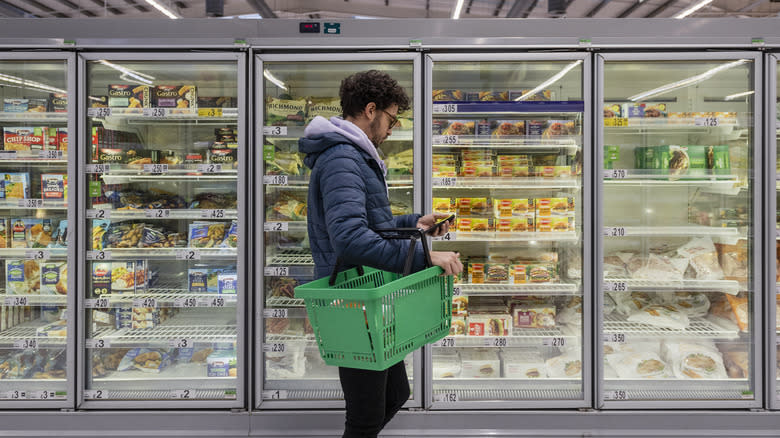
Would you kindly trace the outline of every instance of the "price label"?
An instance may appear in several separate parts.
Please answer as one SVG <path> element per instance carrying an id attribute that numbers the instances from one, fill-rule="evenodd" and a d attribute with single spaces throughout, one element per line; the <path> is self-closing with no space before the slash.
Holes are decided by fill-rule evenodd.
<path id="1" fill-rule="evenodd" d="M 564 347 L 566 344 L 565 338 L 561 337 L 555 337 L 551 338 L 547 338 L 543 339 L 542 344 L 543 346 L 552 347 Z"/>
<path id="2" fill-rule="evenodd" d="M 608 334 L 604 334 L 603 336 L 603 340 L 604 342 L 613 343 L 625 343 L 626 341 L 626 335 L 622 333 L 612 333 Z"/>
<path id="3" fill-rule="evenodd" d="M 483 344 L 484 346 L 489 347 L 507 347 L 508 345 L 508 338 L 504 337 L 498 337 L 494 338 L 488 338 L 484 339 Z"/>
<path id="4" fill-rule="evenodd" d="M 456 104 L 433 104 L 432 109 L 434 113 L 457 113 L 458 111 L 458 105 Z"/>
<path id="5" fill-rule="evenodd" d="M 7 391 L 0 393 L 0 398 L 3 399 L 22 399 L 26 398 L 26 391 L 12 390 L 11 391 Z"/>
<path id="6" fill-rule="evenodd" d="M 151 173 L 155 174 L 166 173 L 169 171 L 169 164 L 144 164 L 143 169 L 145 173 Z"/>
<path id="7" fill-rule="evenodd" d="M 167 116 L 168 115 L 167 110 L 166 108 L 145 108 L 144 107 L 143 112 L 144 117 L 163 118 Z"/>
<path id="8" fill-rule="evenodd" d="M 263 314 L 265 318 L 276 318 L 287 319 L 288 317 L 288 309 L 264 309 Z"/>
<path id="9" fill-rule="evenodd" d="M 199 108 L 198 111 L 198 116 L 201 117 L 221 117 L 223 116 L 223 112 L 222 108 Z"/>
<path id="10" fill-rule="evenodd" d="M 175 252 L 176 260 L 201 260 L 201 255 L 200 250 L 194 249 L 180 249 Z"/>
<path id="11" fill-rule="evenodd" d="M 609 237 L 623 237 L 627 236 L 625 227 L 605 227 L 604 230 L 604 236 Z"/>
<path id="12" fill-rule="evenodd" d="M 183 390 L 172 390 L 171 393 L 171 398 L 174 399 L 189 399 L 194 398 L 194 396 L 195 390 L 185 389 Z"/>
<path id="13" fill-rule="evenodd" d="M 139 298 L 133 300 L 133 308 L 157 308 L 158 304 L 156 298 Z"/>
<path id="14" fill-rule="evenodd" d="M 222 165 L 220 164 L 200 164 L 197 166 L 197 170 L 202 173 L 221 173 L 222 171 Z"/>
<path id="15" fill-rule="evenodd" d="M 42 400 L 46 400 L 58 398 L 56 395 L 55 391 L 48 391 L 45 390 L 41 391 L 34 391 L 28 393 L 28 399 Z"/>
<path id="16" fill-rule="evenodd" d="M 86 252 L 86 256 L 87 260 L 95 260 L 99 261 L 106 260 L 110 260 L 111 258 L 111 252 L 109 251 L 99 251 L 91 250 Z"/>
<path id="17" fill-rule="evenodd" d="M 289 267 L 264 267 L 264 276 L 280 277 L 284 277 L 289 276 Z"/>
<path id="18" fill-rule="evenodd" d="M 613 292 L 625 292 L 628 290 L 628 286 L 627 282 L 605 282 L 604 285 L 604 291 Z"/>
<path id="19" fill-rule="evenodd" d="M 288 390 L 267 390 L 262 392 L 262 398 L 265 400 L 279 400 L 288 398 Z"/>
<path id="20" fill-rule="evenodd" d="M 263 135 L 268 136 L 288 136 L 288 128 L 285 126 L 263 126 Z"/>
<path id="21" fill-rule="evenodd" d="M 169 218 L 170 216 L 170 209 L 146 209 L 145 212 L 145 217 L 149 218 L 162 219 Z"/>
<path id="22" fill-rule="evenodd" d="M 263 183 L 267 185 L 288 185 L 288 175 L 264 175 L 263 179 Z"/>
<path id="23" fill-rule="evenodd" d="M 628 177 L 628 171 L 625 169 L 606 169 L 608 170 L 604 170 L 604 178 L 607 179 L 624 179 Z"/>
<path id="24" fill-rule="evenodd" d="M 4 305 L 7 306 L 29 306 L 29 298 L 25 296 L 15 296 L 13 297 L 6 297 L 4 300 Z"/>
<path id="25" fill-rule="evenodd" d="M 46 150 L 44 151 L 39 151 L 39 155 L 38 153 L 39 158 L 43 159 L 52 160 L 61 160 L 63 157 L 63 151 L 57 150 Z"/>
<path id="26" fill-rule="evenodd" d="M 84 308 L 107 308 L 110 306 L 110 302 L 108 298 L 100 298 L 96 299 L 85 299 L 84 304 Z"/>
<path id="27" fill-rule="evenodd" d="M 29 339 L 14 340 L 14 348 L 17 349 L 38 349 L 38 341 L 34 337 Z"/>
<path id="28" fill-rule="evenodd" d="M 741 396 L 741 398 L 747 400 L 751 400 L 755 398 L 754 392 L 753 391 L 745 390 L 747 391 L 742 391 Z"/>
<path id="29" fill-rule="evenodd" d="M 9 160 L 18 158 L 17 157 L 17 152 L 15 151 L 0 151 L 0 159 Z"/>
<path id="30" fill-rule="evenodd" d="M 622 118 L 615 117 L 611 118 L 605 118 L 604 121 L 604 126 L 609 127 L 623 127 L 628 126 L 628 119 L 626 118 Z"/>
<path id="31" fill-rule="evenodd" d="M 263 227 L 265 232 L 269 232 L 288 231 L 289 227 L 288 223 L 286 222 L 265 222 Z"/>
<path id="32" fill-rule="evenodd" d="M 95 174 L 110 173 L 110 164 L 86 164 L 85 167 L 85 173 Z"/>
<path id="33" fill-rule="evenodd" d="M 719 126 L 719 119 L 716 117 L 695 117 L 694 121 L 694 125 L 697 126 L 711 127 L 715 127 Z"/>
<path id="34" fill-rule="evenodd" d="M 462 293 L 461 287 L 459 286 L 454 286 L 453 289 L 453 296 L 460 296 Z"/>
<path id="35" fill-rule="evenodd" d="M 112 108 L 89 108 L 88 111 L 88 116 L 91 117 L 101 118 L 108 117 L 112 116 Z"/>
<path id="36" fill-rule="evenodd" d="M 189 348 L 193 346 L 193 342 L 189 339 L 183 338 L 179 339 L 171 339 L 168 343 L 169 347 L 174 348 Z"/>
<path id="37" fill-rule="evenodd" d="M 613 391 L 606 391 L 604 394 L 604 399 L 607 400 L 614 400 L 618 401 L 623 400 L 628 400 L 627 396 L 626 391 L 622 390 L 617 390 Z"/>
<path id="38" fill-rule="evenodd" d="M 443 145 L 455 145 L 459 144 L 459 137 L 456 135 L 438 135 L 433 137 L 433 143 Z"/>
<path id="39" fill-rule="evenodd" d="M 456 347 L 456 339 L 453 337 L 445 337 L 433 344 L 433 346 L 437 347 L 450 348 Z"/>
<path id="40" fill-rule="evenodd" d="M 111 210 L 99 209 L 87 209 L 86 212 L 86 217 L 89 219 L 110 219 L 111 215 Z"/>
<path id="41" fill-rule="evenodd" d="M 178 298 L 174 299 L 174 307 L 183 308 L 192 308 L 197 307 L 197 299 L 194 297 L 190 297 L 188 298 Z"/>
<path id="42" fill-rule="evenodd" d="M 437 177 L 432 179 L 432 185 L 435 187 L 455 187 L 457 184 L 457 177 Z"/>
<path id="43" fill-rule="evenodd" d="M 435 401 L 437 402 L 452 403 L 456 403 L 460 400 L 457 393 L 446 393 L 444 394 L 436 394 L 435 397 Z"/>
<path id="44" fill-rule="evenodd" d="M 203 307 L 221 308 L 225 306 L 225 299 L 221 297 L 217 297 L 215 298 L 209 298 L 205 300 L 205 301 L 207 305 Z"/>
<path id="45" fill-rule="evenodd" d="M 22 199 L 18 201 L 18 206 L 22 208 L 42 208 L 44 204 L 43 199 Z"/>
<path id="46" fill-rule="evenodd" d="M 103 349 L 110 348 L 110 342 L 109 340 L 101 339 L 86 339 L 85 346 L 86 344 L 86 348 L 91 349 Z"/>
<path id="47" fill-rule="evenodd" d="M 201 216 L 202 218 L 211 219 L 221 219 L 225 218 L 225 210 L 223 209 L 207 209 L 201 211 Z"/>
<path id="48" fill-rule="evenodd" d="M 448 232 L 441 236 L 433 237 L 433 240 L 448 241 L 456 241 L 457 239 L 457 233 L 455 232 Z"/>
<path id="49" fill-rule="evenodd" d="M 108 391 L 102 390 L 84 390 L 83 395 L 84 393 L 84 399 L 89 400 L 99 400 L 106 399 L 110 398 Z"/>
<path id="50" fill-rule="evenodd" d="M 25 253 L 25 258 L 33 260 L 46 260 L 50 258 L 50 252 L 45 250 L 26 250 Z"/>
<path id="51" fill-rule="evenodd" d="M 263 352 L 268 353 L 284 353 L 286 350 L 286 344 L 282 343 L 273 343 L 269 344 L 263 344 Z"/>

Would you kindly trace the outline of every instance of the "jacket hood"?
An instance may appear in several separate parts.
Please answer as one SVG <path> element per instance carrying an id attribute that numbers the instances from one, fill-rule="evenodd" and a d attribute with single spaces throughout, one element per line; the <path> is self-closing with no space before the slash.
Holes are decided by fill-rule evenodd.
<path id="1" fill-rule="evenodd" d="M 376 160 L 382 170 L 384 177 L 388 173 L 385 163 L 380 157 L 377 149 L 369 139 L 364 131 L 351 122 L 338 117 L 333 117 L 329 120 L 317 115 L 305 129 L 304 136 L 299 141 L 299 151 L 307 154 L 303 161 L 307 167 L 313 168 L 317 158 L 323 151 L 336 144 L 351 143 Z"/>

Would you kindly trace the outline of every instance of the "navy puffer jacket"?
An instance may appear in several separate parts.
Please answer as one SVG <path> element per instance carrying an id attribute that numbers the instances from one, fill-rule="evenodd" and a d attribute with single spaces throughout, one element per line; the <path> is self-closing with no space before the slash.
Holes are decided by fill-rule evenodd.
<path id="1" fill-rule="evenodd" d="M 345 137 L 337 133 L 330 132 L 299 139 L 299 150 L 307 154 L 303 162 L 312 170 L 309 185 L 307 212 L 309 238 L 314 261 L 316 278 L 330 275 L 339 255 L 344 265 L 341 270 L 358 265 L 362 265 L 393 272 L 402 272 L 409 245 L 409 241 L 384 239 L 371 229 L 415 227 L 420 215 L 393 216 L 381 167 L 375 158 Z M 417 244 L 413 271 L 424 269 L 424 257 L 421 245 Z"/>

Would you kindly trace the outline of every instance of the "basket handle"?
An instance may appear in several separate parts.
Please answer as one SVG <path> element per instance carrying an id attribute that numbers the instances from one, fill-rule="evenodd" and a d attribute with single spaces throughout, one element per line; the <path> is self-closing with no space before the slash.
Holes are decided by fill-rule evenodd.
<path id="1" fill-rule="evenodd" d="M 390 228 L 386 229 L 380 229 L 372 230 L 385 239 L 409 239 L 410 243 L 404 267 L 403 276 L 407 276 L 411 271 L 414 258 L 416 244 L 419 239 L 422 243 L 423 249 L 425 256 L 425 263 L 427 268 L 432 267 L 433 265 L 428 247 L 427 239 L 425 237 L 426 231 L 422 229 L 412 228 Z M 341 257 L 337 257 L 336 263 L 329 279 L 329 286 L 334 286 L 340 268 L 343 263 Z M 362 266 L 357 266 L 358 274 L 364 276 L 364 271 Z"/>

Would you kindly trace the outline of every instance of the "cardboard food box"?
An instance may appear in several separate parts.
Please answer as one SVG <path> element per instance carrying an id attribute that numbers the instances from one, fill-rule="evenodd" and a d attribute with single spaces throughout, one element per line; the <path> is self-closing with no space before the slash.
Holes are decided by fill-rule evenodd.
<path id="1" fill-rule="evenodd" d="M 442 135 L 475 135 L 475 120 L 447 120 L 447 124 L 442 130 Z"/>
<path id="2" fill-rule="evenodd" d="M 478 97 L 479 101 L 507 101 L 509 97 L 508 91 L 478 91 Z"/>
<path id="3" fill-rule="evenodd" d="M 476 284 L 483 284 L 485 281 L 485 262 L 479 258 L 475 260 L 470 260 L 468 264 L 468 279 L 469 283 Z"/>
<path id="4" fill-rule="evenodd" d="M 15 98 L 4 98 L 4 112 L 11 112 L 16 113 L 27 112 L 29 105 L 29 99 Z"/>
<path id="5" fill-rule="evenodd" d="M 156 107 L 175 108 L 184 109 L 197 107 L 197 90 L 195 85 L 159 85 L 154 87 L 152 98 L 152 105 Z"/>
<path id="6" fill-rule="evenodd" d="M 61 113 L 67 112 L 68 108 L 68 95 L 65 93 L 50 93 L 48 101 L 48 111 L 52 112 Z"/>
<path id="7" fill-rule="evenodd" d="M 67 183 L 67 174 L 56 173 L 43 173 L 41 176 L 41 194 L 43 199 L 58 200 L 66 200 L 65 196 Z"/>
<path id="8" fill-rule="evenodd" d="M 506 313 L 493 313 L 471 312 L 468 319 L 469 336 L 510 336 L 511 316 Z"/>
<path id="9" fill-rule="evenodd" d="M 448 213 L 454 211 L 452 204 L 452 198 L 433 198 L 433 211 L 437 213 Z"/>
<path id="10" fill-rule="evenodd" d="M 537 219 L 542 218 L 556 216 L 567 216 L 569 212 L 569 205 L 573 203 L 573 198 L 537 198 L 534 203 L 535 205 L 535 212 Z M 537 224 L 538 226 L 538 219 Z"/>
<path id="11" fill-rule="evenodd" d="M 461 171 L 459 176 L 466 177 L 493 177 L 493 169 L 492 165 L 486 163 L 480 164 L 469 163 L 461 167 Z"/>
<path id="12" fill-rule="evenodd" d="M 500 377 L 500 360 L 496 351 L 492 349 L 485 349 L 479 348 L 477 349 L 465 349 L 461 350 L 461 377 L 466 378 L 496 378 Z"/>
<path id="13" fill-rule="evenodd" d="M 515 379 L 535 379 L 547 377 L 545 361 L 537 350 L 528 348 L 522 349 L 507 349 L 500 351 L 500 355 L 503 377 Z"/>
<path id="14" fill-rule="evenodd" d="M 147 108 L 151 107 L 150 96 L 150 87 L 146 85 L 112 84 L 108 86 L 108 106 L 114 108 Z"/>
<path id="15" fill-rule="evenodd" d="M 457 177 L 457 170 L 455 166 L 443 165 L 432 165 L 432 177 Z"/>
<path id="16" fill-rule="evenodd" d="M 551 328 L 555 327 L 555 321 L 556 309 L 555 305 L 530 303 L 526 304 L 520 303 L 516 303 L 512 308 L 512 314 L 513 326 L 516 328 Z"/>
<path id="17" fill-rule="evenodd" d="M 4 150 L 9 151 L 19 151 L 42 150 L 48 145 L 47 140 L 48 128 L 44 127 L 4 127 Z"/>

